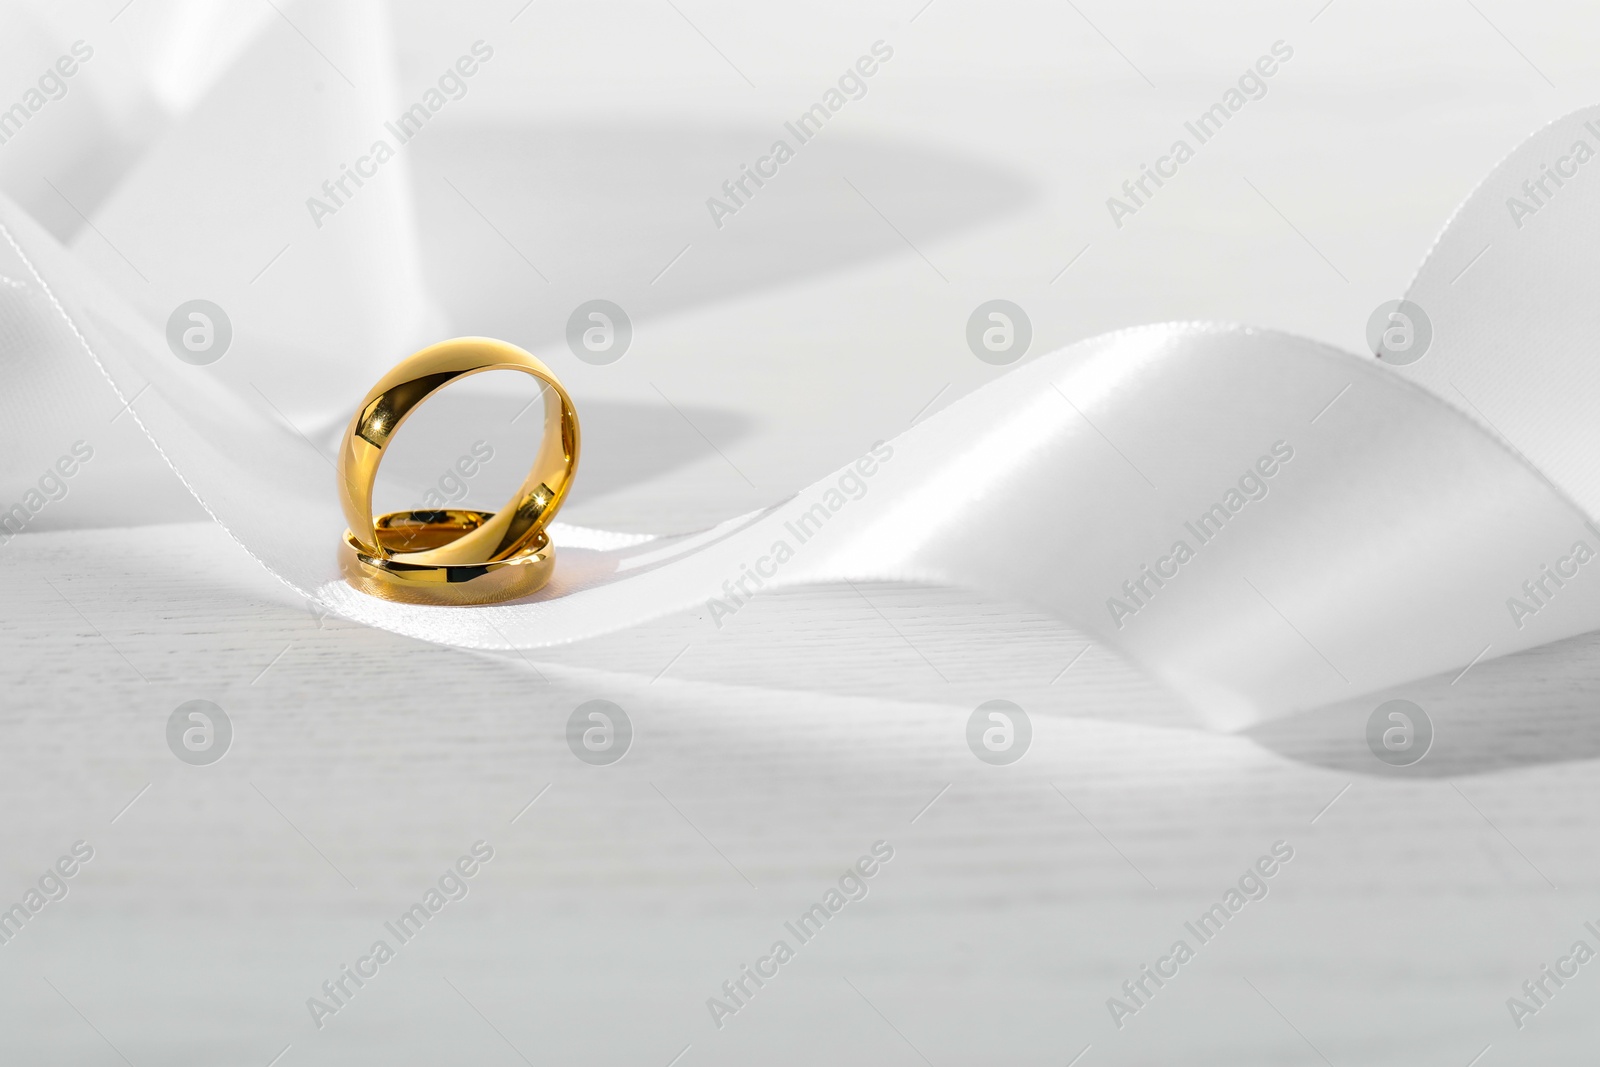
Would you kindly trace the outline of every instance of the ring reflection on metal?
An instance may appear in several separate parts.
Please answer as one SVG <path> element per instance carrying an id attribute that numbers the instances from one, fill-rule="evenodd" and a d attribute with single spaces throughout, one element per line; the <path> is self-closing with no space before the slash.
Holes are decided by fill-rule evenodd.
<path id="1" fill-rule="evenodd" d="M 338 458 L 339 499 L 349 527 L 340 550 L 341 570 L 354 587 L 387 599 L 446 604 L 487 603 L 525 595 L 545 584 L 553 568 L 553 551 L 544 532 L 569 491 L 579 456 L 579 425 L 571 399 L 553 373 L 534 356 L 506 342 L 469 336 L 435 344 L 404 359 L 367 393 L 345 432 Z M 408 511 L 373 517 L 372 494 L 385 449 L 407 417 L 433 393 L 467 376 L 492 370 L 517 370 L 541 382 L 545 416 L 543 434 L 530 472 L 506 506 L 497 512 L 461 510 Z"/>
<path id="2" fill-rule="evenodd" d="M 349 584 L 364 593 L 387 600 L 444 605 L 490 604 L 529 595 L 545 585 L 554 569 L 554 550 L 549 545 L 547 535 L 541 530 L 533 541 L 509 559 L 477 564 L 419 564 L 402 562 L 394 555 L 372 554 L 346 530 L 339 554 L 341 571 Z M 380 545 L 399 547 L 447 544 L 480 527 L 492 518 L 493 513 L 469 510 L 427 510 L 395 512 L 380 516 L 376 524 Z"/>

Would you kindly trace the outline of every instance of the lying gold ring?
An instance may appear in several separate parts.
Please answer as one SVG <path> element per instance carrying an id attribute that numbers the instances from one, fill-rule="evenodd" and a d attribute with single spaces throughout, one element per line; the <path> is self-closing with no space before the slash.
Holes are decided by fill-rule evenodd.
<path id="1" fill-rule="evenodd" d="M 543 530 L 519 553 L 507 559 L 478 564 L 424 565 L 403 562 L 394 556 L 370 552 L 347 530 L 340 549 L 340 567 L 347 581 L 358 590 L 386 600 L 445 605 L 489 604 L 529 595 L 545 585 L 554 569 L 554 553 Z M 393 512 L 380 516 L 375 525 L 380 547 L 414 545 L 438 546 L 451 543 L 493 519 L 493 513 L 461 509 Z"/>
<path id="2" fill-rule="evenodd" d="M 423 600 L 436 603 L 480 603 L 488 600 L 465 594 L 474 581 L 452 568 L 478 568 L 517 561 L 517 579 L 477 584 L 478 591 L 494 589 L 493 600 L 525 595 L 544 583 L 523 588 L 533 573 L 548 578 L 554 559 L 544 530 L 565 499 L 576 470 L 579 452 L 579 423 L 570 397 L 552 372 L 540 361 L 518 347 L 490 338 L 466 337 L 434 344 L 401 361 L 368 392 L 348 426 L 338 456 L 340 504 L 350 526 L 340 554 L 347 578 L 367 592 L 381 585 L 398 600 L 431 591 Z M 433 393 L 462 378 L 489 370 L 518 370 L 541 382 L 545 416 L 543 435 L 530 472 L 506 506 L 498 512 L 438 511 L 399 512 L 373 520 L 372 493 L 385 448 L 408 416 Z"/>

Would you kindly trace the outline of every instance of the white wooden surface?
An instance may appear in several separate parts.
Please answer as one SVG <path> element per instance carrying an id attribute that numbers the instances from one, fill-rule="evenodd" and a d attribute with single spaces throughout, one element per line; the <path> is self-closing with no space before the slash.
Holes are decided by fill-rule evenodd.
<path id="1" fill-rule="evenodd" d="M 312 616 L 213 528 L 190 525 L 26 535 L 5 548 L 2 897 L 8 902 L 76 839 L 92 841 L 97 857 L 0 955 L 4 1062 L 261 1063 L 305 1064 L 586 1062 L 679 1063 L 1066 1063 L 1089 1045 L 1082 1063 L 1468 1063 L 1588 1063 L 1600 982 L 1584 970 L 1519 1034 L 1504 1001 L 1585 933 L 1600 869 L 1590 849 L 1600 792 L 1584 704 L 1515 729 L 1513 702 L 1463 726 L 1526 758 L 1446 777 L 1392 772 L 1360 753 L 1362 717 L 1308 716 L 1253 739 L 1194 730 L 1178 705 L 1093 650 L 1051 685 L 1082 640 L 1022 611 L 914 589 L 863 589 L 881 616 L 845 589 L 767 597 L 723 633 L 688 615 L 584 647 L 509 659 L 463 654 Z M 319 1031 L 304 1004 L 478 838 L 497 849 L 470 889 Z M 897 850 L 872 885 L 720 1032 L 704 1004 L 877 839 Z M 1263 902 L 1251 904 L 1119 1033 L 1104 1004 L 1280 838 L 1297 850 Z M 1009 769 L 982 765 L 964 746 L 966 714 L 993 695 L 1014 698 L 1033 715 L 1033 749 Z M 633 751 L 609 769 L 582 765 L 564 744 L 566 715 L 593 696 L 624 705 L 639 730 Z M 184 766 L 165 748 L 165 721 L 176 704 L 200 696 L 224 706 L 237 729 L 231 752 L 211 767 Z"/>

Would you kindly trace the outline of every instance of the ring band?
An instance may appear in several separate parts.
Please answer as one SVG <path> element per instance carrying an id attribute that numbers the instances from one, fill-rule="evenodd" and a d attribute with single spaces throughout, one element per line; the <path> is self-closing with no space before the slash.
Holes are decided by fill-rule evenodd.
<path id="1" fill-rule="evenodd" d="M 403 360 L 369 391 L 347 427 L 338 458 L 340 504 L 349 524 L 339 549 L 340 568 L 347 581 L 360 591 L 388 600 L 451 605 L 492 603 L 528 595 L 542 587 L 553 573 L 554 552 L 545 529 L 564 501 L 575 474 L 579 451 L 579 424 L 570 396 L 544 363 L 516 346 L 490 338 L 466 337 L 434 344 Z M 518 370 L 541 382 L 545 413 L 543 436 L 529 473 L 506 507 L 494 512 L 465 509 L 427 509 L 372 515 L 372 493 L 385 448 L 408 416 L 431 395 L 460 378 L 490 370 Z"/>
<path id="2" fill-rule="evenodd" d="M 392 556 L 371 553 L 346 530 L 339 552 L 341 570 L 348 584 L 363 592 L 385 600 L 442 605 L 490 604 L 529 595 L 547 583 L 554 569 L 554 551 L 542 529 L 529 545 L 509 559 L 478 564 L 422 565 L 402 562 Z M 494 514 L 470 509 L 399 511 L 380 516 L 375 524 L 380 544 L 447 544 L 476 529 L 492 518 Z"/>
<path id="3" fill-rule="evenodd" d="M 433 344 L 400 362 L 368 392 L 347 428 L 337 461 L 341 504 L 352 535 L 368 554 L 417 565 L 471 565 L 508 559 L 533 541 L 563 503 L 575 472 L 579 453 L 579 425 L 571 399 L 553 373 L 536 357 L 506 342 L 480 337 L 465 337 Z M 492 370 L 520 370 L 542 383 L 545 414 L 543 437 L 530 472 L 508 504 L 475 528 L 436 547 L 420 551 L 386 550 L 379 540 L 371 510 L 372 492 L 385 447 L 412 411 L 439 389 L 470 375 Z"/>

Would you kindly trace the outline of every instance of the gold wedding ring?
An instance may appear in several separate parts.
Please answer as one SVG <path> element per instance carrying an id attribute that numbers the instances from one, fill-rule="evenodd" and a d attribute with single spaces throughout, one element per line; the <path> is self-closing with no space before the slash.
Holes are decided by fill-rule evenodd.
<path id="1" fill-rule="evenodd" d="M 368 392 L 346 430 L 337 461 L 341 505 L 349 526 L 339 548 L 341 571 L 352 586 L 371 595 L 404 602 L 452 605 L 494 603 L 527 595 L 544 586 L 554 569 L 554 552 L 545 529 L 568 494 L 579 457 L 579 423 L 570 397 L 552 372 L 537 358 L 509 343 L 487 338 L 465 337 L 434 344 L 401 361 Z M 405 419 L 433 393 L 466 376 L 492 370 L 515 370 L 529 374 L 543 385 L 544 431 L 530 472 L 506 506 L 497 513 L 462 509 L 402 511 L 373 517 L 372 494 L 384 450 Z"/>

